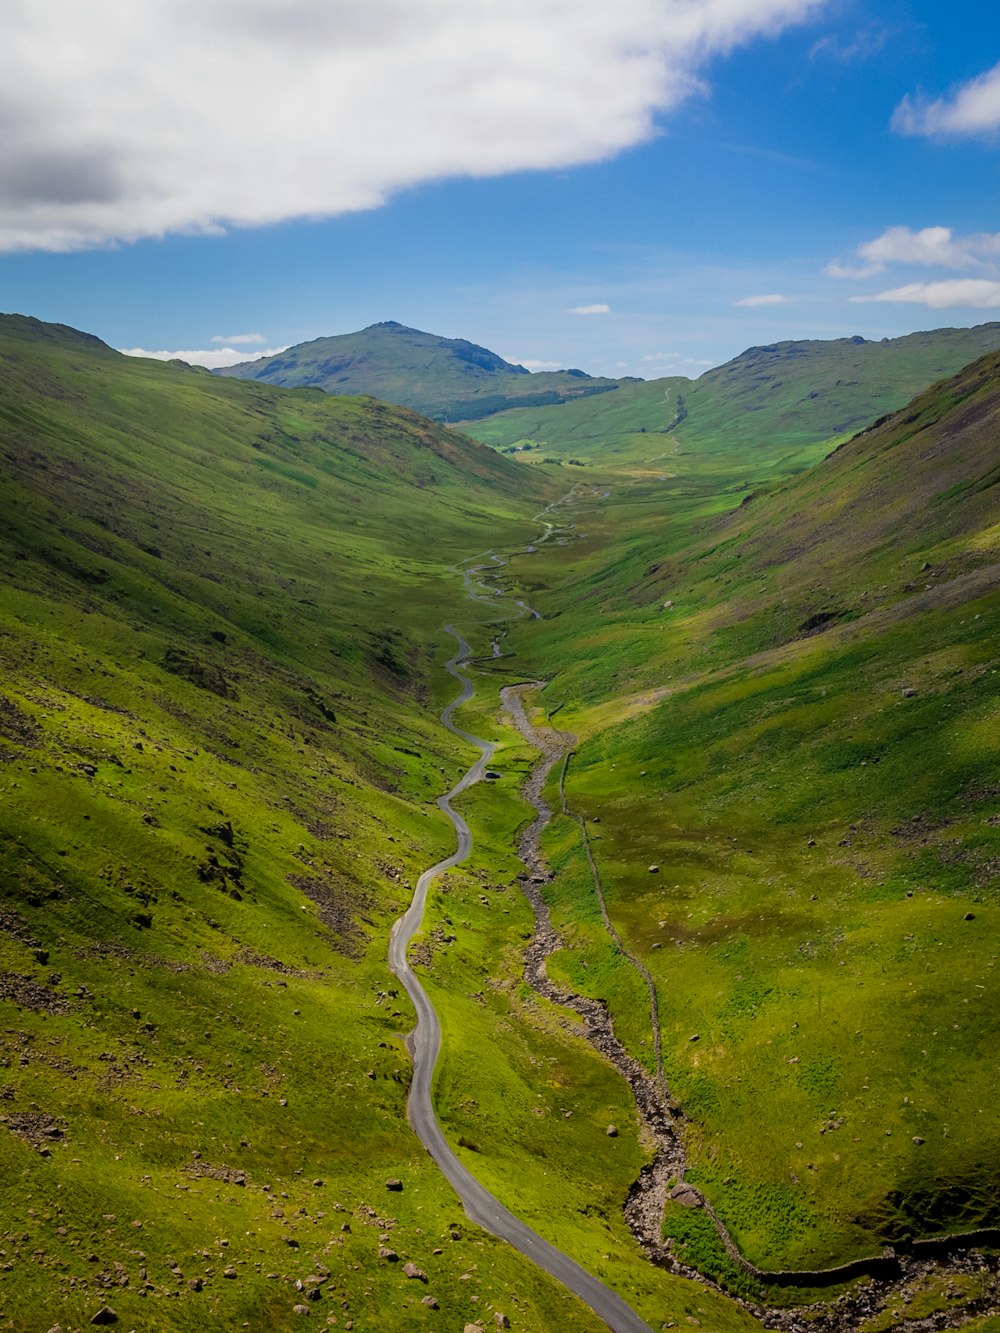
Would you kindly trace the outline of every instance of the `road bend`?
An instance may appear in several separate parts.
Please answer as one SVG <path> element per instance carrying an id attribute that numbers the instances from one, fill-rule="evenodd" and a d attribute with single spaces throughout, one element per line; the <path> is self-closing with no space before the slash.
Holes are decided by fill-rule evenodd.
<path id="1" fill-rule="evenodd" d="M 439 1016 L 407 961 L 407 947 L 422 923 L 428 889 L 441 874 L 467 859 L 473 846 L 472 833 L 463 817 L 452 808 L 452 801 L 482 778 L 496 748 L 494 744 L 459 728 L 452 720 L 455 710 L 473 696 L 474 686 L 462 670 L 471 650 L 461 633 L 448 624 L 447 630 L 457 641 L 458 649 L 445 668 L 462 685 L 459 695 L 442 711 L 441 722 L 448 730 L 481 752 L 459 782 L 436 802 L 450 820 L 456 832 L 456 851 L 421 874 L 408 910 L 393 926 L 389 944 L 389 966 L 404 986 L 415 1007 L 418 1021 L 407 1042 L 414 1068 L 408 1103 L 408 1116 L 415 1133 L 457 1193 L 470 1220 L 504 1240 L 560 1282 L 587 1305 L 615 1333 L 653 1333 L 649 1326 L 611 1289 L 538 1234 L 507 1209 L 472 1175 L 447 1144 L 432 1103 L 432 1078 L 441 1043 Z"/>

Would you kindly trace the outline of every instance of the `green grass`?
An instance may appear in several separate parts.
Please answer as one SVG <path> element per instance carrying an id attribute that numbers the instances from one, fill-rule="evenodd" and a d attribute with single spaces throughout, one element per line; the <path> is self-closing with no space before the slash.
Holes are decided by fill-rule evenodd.
<path id="1" fill-rule="evenodd" d="M 689 455 L 698 455 L 702 472 L 716 460 L 740 458 L 741 468 L 736 484 L 748 489 L 773 476 L 799 472 L 820 457 L 810 448 L 846 436 L 888 412 L 895 411 L 943 376 L 955 373 L 976 358 L 1000 346 L 1000 325 L 991 322 L 971 329 L 938 329 L 874 343 L 850 339 L 792 342 L 753 348 L 693 381 L 679 377 L 622 383 L 616 391 L 564 405 L 516 408 L 464 424 L 472 435 L 500 449 L 527 442 L 537 446 L 541 455 L 645 475 L 687 473 Z M 520 457 L 533 462 L 540 454 L 530 451 Z"/>
<path id="2" fill-rule="evenodd" d="M 82 1327 L 105 1301 L 131 1326 L 154 1329 L 293 1326 L 297 1278 L 326 1277 L 316 1310 L 365 1329 L 486 1321 L 503 1309 L 515 1327 L 598 1326 L 532 1265 L 465 1222 L 455 1199 L 405 1126 L 410 1008 L 384 964 L 387 932 L 418 873 L 453 846 L 434 799 L 472 757 L 435 720 L 453 691 L 444 621 L 460 623 L 483 653 L 508 602 L 463 603 L 455 562 L 490 546 L 517 548 L 538 531 L 528 517 L 566 488 L 567 468 L 526 468 L 397 409 L 126 360 L 74 332 L 12 319 L 0 326 L 4 608 L 0 637 L 0 1171 L 0 1328 Z M 555 539 L 509 563 L 498 581 L 547 615 L 515 625 L 458 723 L 500 740 L 499 779 L 464 796 L 477 854 L 434 888 L 416 955 L 445 1027 L 435 1095 L 450 1141 L 500 1199 L 630 1299 L 654 1327 L 693 1320 L 725 1333 L 755 1326 L 733 1301 L 647 1265 L 625 1227 L 620 1207 L 645 1157 L 626 1085 L 581 1038 L 578 1020 L 534 996 L 521 980 L 521 953 L 532 928 L 513 850 L 532 753 L 499 723 L 498 686 L 508 680 L 549 678 L 544 704 L 579 741 L 568 779 L 571 808 L 586 817 L 617 929 L 657 979 L 668 1081 L 686 1113 L 690 1171 L 747 1255 L 763 1267 L 822 1266 L 876 1251 L 885 1241 L 994 1221 L 996 1191 L 988 1054 L 996 1045 L 995 644 L 1000 602 L 989 581 L 998 535 L 991 507 L 995 367 L 985 364 L 810 471 L 826 447 L 789 415 L 758 449 L 715 419 L 659 473 L 646 430 L 578 475 Z M 549 960 L 552 978 L 607 1002 L 624 1045 L 650 1067 L 647 994 L 604 932 L 575 822 L 557 816 L 545 835 L 556 878 L 545 891 L 566 945 Z M 671 1207 L 666 1228 L 687 1260 L 737 1291 L 746 1285 L 698 1213 Z M 428 1272 L 427 1288 L 377 1257 L 382 1242 Z M 913 1307 L 944 1308 L 955 1298 L 928 1286 Z M 814 635 L 800 625 L 825 610 L 837 613 Z"/>
<path id="3" fill-rule="evenodd" d="M 537 479 L 463 440 L 386 406 L 240 384 L 173 367 L 126 360 L 73 332 L 11 319 L 3 324 L 0 423 L 5 448 L 0 713 L 0 1009 L 1 1326 L 23 1332 L 84 1325 L 107 1302 L 125 1327 L 219 1329 L 295 1325 L 296 1279 L 329 1274 L 315 1312 L 408 1329 L 440 1320 L 419 1299 L 429 1289 L 459 1326 L 498 1309 L 545 1327 L 566 1307 L 566 1293 L 506 1247 L 465 1224 L 456 1200 L 405 1125 L 409 1064 L 401 1038 L 413 1018 L 385 964 L 386 936 L 417 872 L 451 847 L 451 831 L 432 800 L 468 759 L 435 720 L 453 685 L 440 668 L 452 645 L 442 629 L 461 591 L 450 564 L 498 538 L 520 540 L 539 504 Z M 377 1257 L 380 1234 L 430 1276 L 427 1288 Z M 386 1192 L 388 1176 L 404 1179 L 402 1195 Z M 573 1310 L 580 1328 L 597 1327 L 586 1311 Z"/>
<path id="4" fill-rule="evenodd" d="M 690 1177 L 708 1195 L 748 1258 L 765 1268 L 824 1267 L 879 1250 L 886 1241 L 996 1223 L 996 1143 L 990 1121 L 989 1052 L 997 1041 L 995 886 L 1000 808 L 993 779 L 997 709 L 993 684 L 1000 603 L 985 574 L 996 544 L 989 488 L 996 367 L 988 360 L 963 379 L 928 393 L 904 420 L 851 444 L 821 467 L 720 519 L 724 499 L 693 456 L 668 483 L 620 482 L 609 493 L 580 492 L 572 515 L 578 537 L 532 556 L 533 600 L 548 618 L 513 631 L 527 673 L 551 677 L 546 702 L 582 741 L 568 780 L 572 809 L 588 817 L 615 924 L 657 979 L 668 1081 L 689 1118 Z M 615 985 L 615 958 L 600 932 L 572 828 L 554 821 L 545 839 L 561 873 L 550 898 L 569 947 L 555 963 L 564 978 L 605 998 L 630 1046 L 641 1040 L 642 995 L 636 985 Z M 818 635 L 798 631 L 809 613 L 830 606 L 846 612 Z"/>

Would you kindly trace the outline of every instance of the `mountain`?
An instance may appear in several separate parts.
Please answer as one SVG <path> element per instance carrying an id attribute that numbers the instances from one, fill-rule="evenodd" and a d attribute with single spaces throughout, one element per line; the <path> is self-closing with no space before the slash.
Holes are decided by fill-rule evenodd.
<path id="1" fill-rule="evenodd" d="M 682 451 L 660 477 L 628 475 L 581 489 L 563 512 L 562 544 L 539 549 L 519 577 L 544 619 L 514 632 L 527 672 L 549 681 L 544 704 L 578 740 L 564 786 L 569 808 L 586 821 L 612 921 L 656 983 L 667 1080 L 685 1116 L 686 1179 L 703 1192 L 745 1256 L 764 1268 L 823 1268 L 914 1239 L 1000 1225 L 1000 1136 L 991 1115 L 992 1053 L 1000 1039 L 997 898 L 1000 857 L 1000 789 L 996 782 L 997 648 L 1000 637 L 1000 353 L 992 352 L 839 446 L 811 468 L 792 452 L 781 480 L 738 495 L 735 482 L 755 469 L 740 428 L 728 448 L 720 427 L 715 452 Z M 559 976 L 607 1000 L 620 1027 L 634 1032 L 646 997 L 624 994 L 620 954 L 602 934 L 577 830 L 566 820 L 549 834 L 565 875 L 553 896 L 553 922 L 574 944 Z M 698 1210 L 668 1204 L 663 1234 L 702 1270 L 737 1288 L 746 1280 Z"/>
<path id="2" fill-rule="evenodd" d="M 564 1316 L 567 1294 L 508 1248 L 490 1241 L 489 1271 L 462 1281 L 483 1242 L 406 1123 L 411 1008 L 386 967 L 386 938 L 418 872 L 453 849 L 452 833 L 434 800 L 470 761 L 436 719 L 451 684 L 441 665 L 455 647 L 442 625 L 458 612 L 467 628 L 497 611 L 467 602 L 453 564 L 497 540 L 522 541 L 537 530 L 538 479 L 490 451 L 396 406 L 212 377 L 203 371 L 123 357 L 84 333 L 17 317 L 0 318 L 0 1013 L 0 1210 L 3 1214 L 3 1308 L 19 1329 L 80 1328 L 118 1318 L 125 1329 L 289 1327 L 307 1286 L 344 1319 L 397 1308 L 406 1278 L 377 1254 L 379 1231 L 430 1273 L 435 1296 L 462 1326 L 487 1302 L 502 1309 L 516 1290 L 534 1326 L 553 1327 Z M 497 879 L 494 914 L 520 936 L 531 928 L 528 906 Z M 454 904 L 469 890 L 456 871 L 448 887 Z"/>
<path id="3" fill-rule="evenodd" d="M 369 395 L 414 409 L 435 420 L 475 419 L 507 408 L 556 404 L 618 388 L 618 381 L 592 377 L 577 370 L 532 373 L 475 344 L 459 339 L 446 339 L 387 320 L 355 333 L 322 338 L 288 348 L 279 354 L 219 370 L 218 375 L 291 387 L 317 387 L 331 393 Z"/>
<path id="4" fill-rule="evenodd" d="M 640 459 L 664 452 L 667 435 L 683 449 L 724 451 L 737 442 L 756 451 L 771 446 L 793 449 L 840 437 L 903 405 L 942 376 L 953 374 L 986 352 L 1000 348 L 1000 323 L 994 322 L 967 329 L 939 329 L 878 341 L 855 338 L 786 342 L 752 348 L 692 381 L 680 377 L 623 384 L 616 393 L 591 403 L 568 403 L 561 407 L 520 408 L 463 426 L 469 433 L 501 450 L 532 442 L 547 454 L 591 460 Z"/>

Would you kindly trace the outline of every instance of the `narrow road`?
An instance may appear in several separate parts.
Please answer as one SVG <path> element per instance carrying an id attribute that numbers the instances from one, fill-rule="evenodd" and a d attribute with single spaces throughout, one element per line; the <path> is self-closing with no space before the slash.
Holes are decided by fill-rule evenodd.
<path id="1" fill-rule="evenodd" d="M 449 1147 L 434 1111 L 431 1095 L 433 1072 L 442 1041 L 438 1015 L 408 963 L 407 948 L 422 922 L 428 890 L 438 876 L 465 860 L 472 850 L 472 834 L 464 818 L 452 808 L 452 800 L 482 778 L 496 746 L 459 728 L 452 721 L 455 709 L 472 697 L 474 690 L 470 679 L 460 671 L 470 653 L 469 644 L 451 625 L 445 627 L 457 639 L 458 651 L 445 667 L 461 685 L 461 693 L 441 712 L 442 725 L 480 751 L 480 755 L 456 785 L 436 801 L 455 827 L 457 844 L 455 852 L 424 872 L 419 878 L 408 911 L 393 925 L 389 945 L 389 966 L 405 987 L 417 1012 L 417 1024 L 407 1041 L 414 1069 L 408 1104 L 408 1117 L 417 1136 L 456 1191 L 470 1220 L 507 1242 L 564 1285 L 590 1307 L 614 1333 L 652 1333 L 651 1329 L 617 1294 L 522 1222 L 481 1185 Z"/>

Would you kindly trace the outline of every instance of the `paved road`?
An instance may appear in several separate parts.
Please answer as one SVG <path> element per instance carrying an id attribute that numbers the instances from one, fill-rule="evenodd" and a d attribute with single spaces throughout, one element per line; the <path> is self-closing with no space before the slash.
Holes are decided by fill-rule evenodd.
<path id="1" fill-rule="evenodd" d="M 407 1040 L 414 1068 L 407 1112 L 414 1131 L 460 1197 L 466 1213 L 472 1221 L 505 1240 L 576 1294 L 616 1333 L 652 1333 L 651 1329 L 618 1295 L 518 1219 L 478 1182 L 448 1146 L 434 1111 L 431 1094 L 432 1077 L 442 1038 L 437 1013 L 407 962 L 407 947 L 422 922 L 428 888 L 441 873 L 467 859 L 472 847 L 472 834 L 466 822 L 452 807 L 451 801 L 482 777 L 496 746 L 459 728 L 451 721 L 455 710 L 475 693 L 470 680 L 460 670 L 471 650 L 462 635 L 450 625 L 445 628 L 457 639 L 458 650 L 446 668 L 461 684 L 461 693 L 441 712 L 442 725 L 480 751 L 480 756 L 456 785 L 436 802 L 456 827 L 457 851 L 420 875 L 410 907 L 392 928 L 389 946 L 389 966 L 407 990 L 417 1012 L 417 1025 Z"/>

